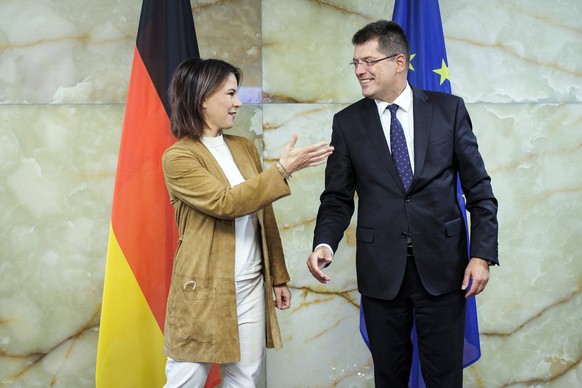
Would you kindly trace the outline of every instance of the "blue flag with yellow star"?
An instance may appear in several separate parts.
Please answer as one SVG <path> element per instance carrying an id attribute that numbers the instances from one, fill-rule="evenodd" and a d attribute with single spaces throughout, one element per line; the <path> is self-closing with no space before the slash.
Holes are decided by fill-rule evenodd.
<path id="1" fill-rule="evenodd" d="M 392 20 L 400 25 L 408 37 L 410 49 L 410 67 L 408 73 L 408 80 L 412 87 L 429 90 L 451 93 L 451 89 L 444 37 L 438 0 L 395 0 Z M 469 366 L 480 358 L 480 348 L 475 297 L 470 297 L 467 301 L 463 366 Z M 413 332 L 414 351 L 413 364 L 410 381 L 410 387 L 425 387 L 420 370 L 420 363 L 417 353 L 416 333 Z M 459 179 L 457 179 L 457 199 L 467 226 L 465 203 Z"/>
<path id="2" fill-rule="evenodd" d="M 422 89 L 451 93 L 451 90 L 443 30 L 440 15 L 438 0 L 396 0 L 392 20 L 402 27 L 408 38 L 410 49 L 410 66 L 408 74 L 408 80 L 411 86 Z"/>

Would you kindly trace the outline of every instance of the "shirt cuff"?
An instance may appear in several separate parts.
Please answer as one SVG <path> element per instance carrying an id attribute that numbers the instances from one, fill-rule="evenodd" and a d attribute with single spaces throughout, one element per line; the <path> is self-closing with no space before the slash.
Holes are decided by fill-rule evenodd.
<path id="1" fill-rule="evenodd" d="M 329 249 L 331 251 L 331 255 L 334 256 L 334 252 L 330 245 L 329 245 L 325 243 L 321 243 L 316 246 L 314 250 L 316 250 L 320 247 L 324 247 Z"/>

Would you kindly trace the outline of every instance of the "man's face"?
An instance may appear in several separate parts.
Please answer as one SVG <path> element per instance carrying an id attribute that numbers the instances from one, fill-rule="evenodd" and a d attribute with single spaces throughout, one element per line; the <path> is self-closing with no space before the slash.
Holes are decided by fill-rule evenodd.
<path id="1" fill-rule="evenodd" d="M 397 96 L 400 91 L 401 86 L 397 77 L 399 73 L 399 61 L 396 60 L 403 55 L 398 55 L 375 63 L 369 66 L 362 62 L 378 60 L 397 53 L 383 53 L 378 50 L 378 39 L 372 39 L 363 44 L 354 46 L 354 59 L 361 62 L 355 68 L 355 73 L 361 87 L 363 96 L 388 102 L 392 102 L 394 98 L 394 93 Z"/>

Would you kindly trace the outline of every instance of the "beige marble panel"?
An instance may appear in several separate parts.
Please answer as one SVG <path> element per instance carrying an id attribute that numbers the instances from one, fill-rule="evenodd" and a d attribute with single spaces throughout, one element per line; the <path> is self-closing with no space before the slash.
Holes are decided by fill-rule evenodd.
<path id="1" fill-rule="evenodd" d="M 97 2 L 66 0 L 57 2 L 46 0 L 1 0 L 0 5 L 0 101 L 14 103 L 59 103 L 110 102 L 117 103 L 125 101 L 141 3 L 139 0 L 101 0 Z"/>
<path id="2" fill-rule="evenodd" d="M 582 311 L 581 307 L 582 265 L 578 243 L 582 234 L 582 179 L 578 169 L 582 157 L 582 111 L 579 104 L 499 104 L 499 105 L 469 105 L 482 151 L 492 177 L 494 190 L 499 200 L 500 242 L 499 254 L 502 266 L 493 268 L 488 290 L 478 298 L 480 330 L 483 349 L 483 358 L 468 370 L 466 374 L 472 384 L 483 380 L 486 386 L 541 386 L 572 387 L 579 386 L 580 380 L 582 349 Z"/>
<path id="3" fill-rule="evenodd" d="M 94 378 L 97 333 L 102 292 L 104 264 L 116 161 L 123 110 L 121 106 L 86 106 L 0 105 L 0 173 L 2 177 L 0 209 L 0 247 L 0 350 L 0 383 L 12 387 L 45 386 L 53 379 L 58 386 L 89 386 Z"/>
<path id="4" fill-rule="evenodd" d="M 141 6 L 141 0 L 102 0 L 95 2 L 65 0 L 57 2 L 46 0 L 1 0 L 0 5 L 0 103 L 121 103 L 125 102 Z M 261 0 L 200 1 L 191 0 L 201 57 L 223 59 L 241 67 L 244 73 L 245 96 L 260 102 L 261 90 Z"/>
<path id="5" fill-rule="evenodd" d="M 582 3 L 578 1 L 549 0 L 515 1 L 494 0 L 490 1 L 441 0 L 440 4 L 453 92 L 462 96 L 471 102 L 579 102 L 582 98 L 582 25 L 579 18 L 582 13 Z"/>
<path id="6" fill-rule="evenodd" d="M 261 29 L 262 23 L 261 0 L 191 0 L 194 14 L 194 18 L 201 58 L 219 58 L 241 68 L 244 74 L 243 86 L 255 88 L 255 92 L 260 96 L 260 88 L 262 84 L 262 74 L 261 70 L 262 48 Z"/>
<path id="7" fill-rule="evenodd" d="M 393 2 L 384 0 L 356 1 L 333 1 L 297 0 L 292 2 L 284 0 L 268 0 L 263 2 L 263 54 L 264 90 L 263 97 L 265 102 L 290 102 L 307 103 L 350 102 L 359 97 L 359 87 L 348 62 L 354 57 L 351 39 L 354 32 L 362 26 L 379 18 L 391 18 Z"/>

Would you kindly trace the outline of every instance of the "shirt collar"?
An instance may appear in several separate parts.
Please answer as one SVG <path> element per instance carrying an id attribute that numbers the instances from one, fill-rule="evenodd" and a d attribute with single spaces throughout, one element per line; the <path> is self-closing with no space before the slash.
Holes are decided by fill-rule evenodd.
<path id="1" fill-rule="evenodd" d="M 212 147 L 212 148 L 221 146 L 226 143 L 225 142 L 223 135 L 223 134 L 218 135 L 220 136 L 212 137 L 201 137 L 201 139 L 202 143 L 206 145 L 208 147 Z"/>
<path id="2" fill-rule="evenodd" d="M 412 90 L 408 82 L 407 83 L 405 88 L 402 92 L 393 102 L 393 104 L 397 104 L 400 108 L 406 112 L 410 112 L 412 105 Z M 392 105 L 390 103 L 383 101 L 374 99 L 374 100 L 377 105 L 378 111 L 381 116 L 388 105 Z"/>

